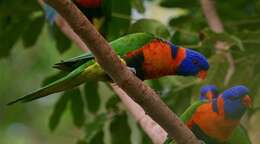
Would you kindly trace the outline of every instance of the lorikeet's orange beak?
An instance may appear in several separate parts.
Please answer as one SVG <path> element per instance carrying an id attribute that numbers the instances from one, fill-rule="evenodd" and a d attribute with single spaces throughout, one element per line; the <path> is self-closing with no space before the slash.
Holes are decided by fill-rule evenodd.
<path id="1" fill-rule="evenodd" d="M 203 80 L 205 79 L 207 75 L 207 71 L 203 70 L 201 70 L 200 72 L 199 70 L 198 77 Z"/>
<path id="2" fill-rule="evenodd" d="M 244 97 L 242 101 L 245 106 L 249 108 L 253 107 L 252 106 L 252 101 L 250 97 L 250 95 L 249 97 L 248 95 Z"/>

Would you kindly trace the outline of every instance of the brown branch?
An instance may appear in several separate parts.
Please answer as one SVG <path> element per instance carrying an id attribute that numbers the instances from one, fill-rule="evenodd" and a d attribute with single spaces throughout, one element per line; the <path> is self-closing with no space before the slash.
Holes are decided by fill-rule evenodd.
<path id="1" fill-rule="evenodd" d="M 224 28 L 223 24 L 220 19 L 218 14 L 217 13 L 215 5 L 215 0 L 200 0 L 203 12 L 209 25 L 213 32 L 220 33 L 224 32 Z M 228 85 L 229 82 L 233 75 L 235 71 L 235 63 L 232 55 L 228 50 L 227 46 L 230 47 L 225 42 L 221 41 L 217 41 L 215 47 L 218 53 L 223 53 L 229 64 L 229 68 L 225 77 L 224 84 L 224 85 Z"/>
<path id="2" fill-rule="evenodd" d="M 202 0 L 200 1 L 202 6 L 203 12 L 210 27 L 213 31 L 217 33 L 221 33 L 224 32 L 224 28 L 222 23 L 216 11 L 215 4 L 215 0 Z"/>
<path id="3" fill-rule="evenodd" d="M 146 86 L 143 82 L 133 75 L 119 59 L 110 46 L 105 40 L 95 29 L 82 13 L 80 11 L 71 1 L 67 0 L 47 0 L 46 2 L 56 9 L 63 17 L 69 24 L 75 32 L 89 47 L 89 48 L 95 56 L 97 61 L 101 66 L 114 81 L 134 100 L 144 108 L 148 115 L 149 115 L 168 132 L 169 136 L 173 137 L 179 144 L 199 144 L 199 142 L 193 134 L 165 104 L 160 98 L 150 87 Z"/>

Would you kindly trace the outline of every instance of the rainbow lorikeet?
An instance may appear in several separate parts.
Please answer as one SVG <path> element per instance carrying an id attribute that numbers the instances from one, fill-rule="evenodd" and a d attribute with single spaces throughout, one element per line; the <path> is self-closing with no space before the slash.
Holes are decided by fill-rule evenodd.
<path id="1" fill-rule="evenodd" d="M 207 71 L 209 69 L 209 65 L 206 58 L 201 54 L 193 50 L 184 48 L 182 47 L 178 47 L 167 41 L 161 39 L 151 34 L 145 33 L 137 33 L 133 34 L 130 34 L 113 41 L 110 43 L 113 48 L 118 55 L 135 74 L 142 80 L 159 78 L 163 76 L 172 75 L 194 76 L 198 76 L 203 79 L 206 77 Z M 9 105 L 20 101 L 22 102 L 26 102 L 42 97 L 58 92 L 70 89 L 83 83 L 91 81 L 112 81 L 96 62 L 93 55 L 90 53 L 86 53 L 86 54 L 55 64 L 54 67 L 64 71 L 68 72 L 68 75 L 50 84 L 23 97 L 9 103 Z"/>
<path id="2" fill-rule="evenodd" d="M 240 125 L 234 131 L 230 137 L 228 141 L 229 144 L 249 144 L 251 143 L 248 135 L 246 131 L 243 127 L 244 126 Z M 219 96 L 219 92 L 218 88 L 214 85 L 206 85 L 201 88 L 201 93 L 200 100 L 206 100 L 211 101 Z"/>
<path id="3" fill-rule="evenodd" d="M 235 86 L 231 88 L 226 90 L 215 98 L 210 101 L 206 99 L 201 100 L 197 101 L 190 106 L 181 116 L 181 118 L 197 137 L 197 138 L 201 140 L 207 144 L 249 144 L 251 143 L 248 136 L 245 131 L 240 124 L 240 120 L 246 110 L 251 104 L 251 99 L 248 95 L 249 91 L 247 87 L 241 85 L 239 86 Z M 203 94 L 205 91 L 208 95 L 209 93 L 208 97 L 213 96 L 204 89 L 210 90 L 216 90 L 217 87 L 211 85 L 206 87 L 202 88 Z M 169 144 L 175 142 L 169 139 L 165 143 Z"/>
<path id="4" fill-rule="evenodd" d="M 106 0 L 73 0 L 73 1 L 75 4 L 82 12 L 94 25 L 97 29 L 100 29 L 104 21 L 104 19 L 107 15 L 106 13 L 105 15 L 104 1 L 103 3 L 101 2 Z M 51 23 L 49 24 L 53 24 L 58 14 L 57 11 L 47 4 L 45 4 L 44 9 L 47 20 Z"/>

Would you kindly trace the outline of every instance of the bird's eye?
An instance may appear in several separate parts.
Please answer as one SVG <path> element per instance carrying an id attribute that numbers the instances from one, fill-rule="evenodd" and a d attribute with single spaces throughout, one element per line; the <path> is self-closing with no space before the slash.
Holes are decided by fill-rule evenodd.
<path id="1" fill-rule="evenodd" d="M 193 59 L 192 62 L 194 65 L 198 65 L 199 63 L 197 60 Z"/>

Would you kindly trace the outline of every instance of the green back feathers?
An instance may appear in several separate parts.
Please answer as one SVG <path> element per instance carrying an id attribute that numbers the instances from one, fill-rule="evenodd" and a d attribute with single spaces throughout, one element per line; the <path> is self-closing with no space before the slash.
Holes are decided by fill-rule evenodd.
<path id="1" fill-rule="evenodd" d="M 129 52 L 137 49 L 142 47 L 146 44 L 150 43 L 152 40 L 156 38 L 154 35 L 147 33 L 133 33 L 135 34 L 130 34 L 122 37 L 118 39 L 111 42 L 110 43 L 113 48 L 117 54 L 121 56 L 124 55 Z"/>
<path id="2" fill-rule="evenodd" d="M 115 51 L 117 55 L 122 56 L 129 52 L 137 49 L 152 41 L 152 40 L 156 38 L 154 35 L 147 33 L 133 33 L 135 34 L 130 34 L 117 39 L 111 42 L 110 43 L 112 47 Z M 54 67 L 55 68 L 65 71 L 71 71 L 83 64 L 92 59 L 94 59 L 94 57 L 91 52 L 89 52 L 79 56 L 63 61 L 60 62 L 55 64 Z"/>

